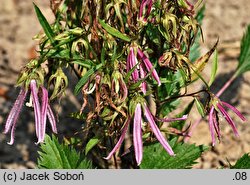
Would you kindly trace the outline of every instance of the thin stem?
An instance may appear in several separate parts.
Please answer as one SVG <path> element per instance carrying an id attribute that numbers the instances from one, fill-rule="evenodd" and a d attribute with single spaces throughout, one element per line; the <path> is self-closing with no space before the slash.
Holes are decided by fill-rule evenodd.
<path id="1" fill-rule="evenodd" d="M 189 138 L 190 139 L 193 132 L 198 125 L 199 125 L 203 118 L 202 117 L 198 119 L 192 126 L 185 137 L 184 136 L 184 141 L 185 143 L 188 142 Z"/>
<path id="2" fill-rule="evenodd" d="M 216 94 L 217 97 L 221 96 L 224 92 L 232 83 L 236 78 L 237 77 L 237 73 L 234 73 L 234 74 L 223 86 Z M 191 136 L 193 131 L 199 124 L 202 120 L 203 119 L 202 117 L 196 121 L 194 125 L 193 125 L 188 133 L 188 137 L 186 137 L 184 138 L 184 142 L 186 142 L 190 139 L 190 135 Z"/>
<path id="3" fill-rule="evenodd" d="M 224 85 L 216 94 L 217 97 L 220 97 L 224 92 L 231 84 L 236 78 L 237 76 L 235 72 L 234 74 Z"/>
<path id="4" fill-rule="evenodd" d="M 115 169 L 119 169 L 118 168 L 117 160 L 115 154 L 114 152 L 113 157 L 114 161 Z M 111 148 L 115 147 L 114 146 L 114 145 L 113 141 L 111 137 L 109 137 L 110 142 L 111 144 Z"/>
<path id="5" fill-rule="evenodd" d="M 199 91 L 193 93 L 180 95 L 171 97 L 166 99 L 159 102 L 160 106 L 165 103 L 171 100 L 176 99 L 183 97 L 194 96 L 197 94 L 198 94 L 202 92 L 207 92 L 207 90 L 205 89 L 203 89 Z"/>

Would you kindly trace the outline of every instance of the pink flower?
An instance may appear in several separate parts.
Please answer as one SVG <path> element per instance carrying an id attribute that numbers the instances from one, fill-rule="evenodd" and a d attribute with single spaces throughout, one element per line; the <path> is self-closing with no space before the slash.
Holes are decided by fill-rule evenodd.
<path id="1" fill-rule="evenodd" d="M 36 135 L 38 139 L 38 140 L 37 144 L 44 141 L 45 135 L 46 123 L 47 115 L 51 125 L 53 133 L 57 133 L 56 123 L 54 115 L 50 106 L 48 102 L 48 94 L 47 90 L 43 87 L 38 88 L 37 90 L 37 85 L 35 80 L 31 80 L 30 84 L 30 88 L 33 107 L 34 107 L 35 121 Z M 5 127 L 4 133 L 6 134 L 11 131 L 11 138 L 10 142 L 7 143 L 11 145 L 15 142 L 14 141 L 15 129 L 18 117 L 19 117 L 21 110 L 28 92 L 25 88 L 22 87 L 18 96 L 9 114 L 6 122 Z M 40 106 L 39 97 L 38 98 L 39 91 L 38 93 L 39 89 L 41 92 L 41 100 L 42 106 Z"/>
<path id="2" fill-rule="evenodd" d="M 136 68 L 132 70 L 135 70 L 132 73 L 132 78 L 134 82 L 137 82 L 139 78 L 139 73 L 137 67 L 134 66 L 136 66 L 138 62 L 136 56 L 135 57 L 133 46 L 132 48 L 131 46 L 130 51 L 128 55 L 127 62 L 127 72 L 133 68 L 134 67 Z"/>
<path id="3" fill-rule="evenodd" d="M 127 62 L 127 72 L 130 72 L 128 71 L 133 70 L 132 75 L 132 79 L 134 82 L 138 82 L 140 79 L 144 79 L 146 76 L 146 71 L 152 73 L 152 77 L 157 81 L 159 87 L 161 84 L 161 82 L 158 74 L 156 70 L 154 69 L 152 64 L 145 54 L 138 48 L 137 49 L 137 53 L 140 60 L 142 60 L 143 61 L 139 64 L 138 65 L 138 60 L 134 52 L 134 48 L 132 46 L 128 55 Z M 141 84 L 141 89 L 144 94 L 146 93 L 147 84 L 144 80 Z"/>
<path id="4" fill-rule="evenodd" d="M 161 84 L 161 82 L 157 72 L 154 68 L 153 70 L 153 66 L 152 64 L 145 54 L 138 48 L 138 55 L 143 62 L 148 72 L 151 72 L 152 69 L 152 76 L 157 82 L 159 87 Z"/>
<path id="5" fill-rule="evenodd" d="M 218 100 L 217 103 L 210 108 L 209 117 L 209 127 L 212 139 L 212 144 L 214 147 L 215 143 L 215 136 L 214 129 L 220 141 L 221 136 L 218 119 L 218 111 L 221 113 L 228 123 L 232 128 L 235 135 L 236 136 L 238 137 L 239 135 L 236 126 L 234 122 L 230 116 L 225 109 L 225 107 L 230 109 L 237 114 L 239 118 L 243 121 L 246 121 L 245 117 L 233 106 L 225 102 L 221 101 Z"/>
<path id="6" fill-rule="evenodd" d="M 142 120 L 143 118 L 141 105 L 142 107 L 143 106 L 143 110 L 145 119 L 147 120 L 154 134 L 158 140 L 169 154 L 173 156 L 174 154 L 173 150 L 164 137 L 161 133 L 156 123 L 155 122 L 154 118 L 148 107 L 145 102 L 143 105 L 142 105 L 139 103 L 137 103 L 134 114 L 133 125 L 133 140 L 135 155 L 137 165 L 140 165 L 143 157 L 143 151 L 142 130 Z M 125 124 L 120 137 L 117 143 L 113 149 L 105 159 L 110 159 L 114 153 L 118 150 L 122 143 L 125 137 L 131 118 L 129 117 L 125 123 Z M 174 120 L 178 120 L 187 119 L 186 118 L 182 117 L 184 118 L 169 119 L 170 121 Z M 169 120 L 165 120 L 163 121 L 167 121 Z"/>
<path id="7" fill-rule="evenodd" d="M 138 18 L 141 19 L 142 17 L 145 22 L 146 22 L 148 17 L 150 16 L 148 15 L 150 15 L 153 3 L 153 0 L 142 0 L 140 7 L 139 12 Z M 147 10 L 146 8 L 147 5 Z"/>

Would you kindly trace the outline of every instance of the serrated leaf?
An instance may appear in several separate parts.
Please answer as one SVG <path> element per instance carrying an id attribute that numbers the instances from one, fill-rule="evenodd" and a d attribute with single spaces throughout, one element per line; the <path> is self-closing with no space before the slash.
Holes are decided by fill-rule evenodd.
<path id="1" fill-rule="evenodd" d="M 45 17 L 40 10 L 36 5 L 37 4 L 33 3 L 36 14 L 39 21 L 46 35 L 53 45 L 54 41 L 54 33 L 48 22 Z"/>
<path id="2" fill-rule="evenodd" d="M 83 156 L 82 156 L 74 149 L 66 145 L 62 144 L 59 143 L 59 142 L 53 134 L 52 139 L 47 135 L 46 135 L 44 143 L 40 146 L 41 151 L 37 152 L 39 153 L 38 164 L 38 168 L 43 169 L 81 169 L 92 169 L 92 163 Z"/>
<path id="3" fill-rule="evenodd" d="M 229 167 L 232 169 L 250 169 L 250 158 L 249 153 L 244 154 L 240 159 L 238 159 L 234 166 Z"/>
<path id="4" fill-rule="evenodd" d="M 162 85 L 158 87 L 158 97 L 161 102 L 162 102 L 162 106 L 160 108 L 160 113 L 162 117 L 164 117 L 170 112 L 175 109 L 179 105 L 180 101 L 180 99 L 170 99 L 169 101 L 169 98 L 176 96 L 178 96 L 180 92 L 180 84 L 182 80 L 182 78 L 180 72 L 176 72 L 174 73 L 170 71 L 162 71 L 161 76 L 162 78 L 171 83 L 162 83 Z"/>
<path id="5" fill-rule="evenodd" d="M 91 138 L 87 144 L 85 150 L 85 155 L 87 155 L 90 150 L 99 143 L 100 140 L 98 138 L 94 137 L 95 138 Z"/>
<path id="6" fill-rule="evenodd" d="M 246 72 L 250 70 L 250 25 L 248 25 L 247 29 L 241 41 L 241 49 L 240 54 L 239 61 L 236 74 L 239 75 L 244 74 L 242 73 Z"/>
<path id="7" fill-rule="evenodd" d="M 194 98 L 195 100 L 196 107 L 200 115 L 203 117 L 205 116 L 205 110 L 203 104 L 200 102 L 201 101 L 196 98 Z"/>
<path id="8" fill-rule="evenodd" d="M 87 71 L 84 75 L 78 82 L 75 87 L 74 91 L 74 95 L 75 94 L 77 95 L 80 91 L 81 89 L 86 83 L 92 74 L 94 74 L 96 71 L 97 70 L 101 68 L 103 64 L 100 64 L 98 65 L 94 67 L 93 67 Z"/>
<path id="9" fill-rule="evenodd" d="M 212 68 L 211 73 L 210 80 L 208 84 L 210 86 L 211 86 L 215 79 L 218 67 L 218 52 L 219 51 L 215 50 L 215 54 L 214 59 L 212 64 Z"/>
<path id="10" fill-rule="evenodd" d="M 130 42 L 131 40 L 131 38 L 130 38 L 126 35 L 122 33 L 116 29 L 105 23 L 103 20 L 99 19 L 99 22 L 104 29 L 110 34 L 125 41 Z"/>
<path id="11" fill-rule="evenodd" d="M 162 146 L 158 143 L 144 147 L 143 159 L 140 168 L 145 169 L 187 169 L 192 168 L 192 165 L 196 164 L 196 160 L 200 157 L 203 152 L 209 148 L 207 146 L 201 145 L 197 146 L 193 144 L 182 143 L 178 143 L 177 138 L 173 138 L 169 143 L 176 155 L 174 156 L 170 156 Z"/>

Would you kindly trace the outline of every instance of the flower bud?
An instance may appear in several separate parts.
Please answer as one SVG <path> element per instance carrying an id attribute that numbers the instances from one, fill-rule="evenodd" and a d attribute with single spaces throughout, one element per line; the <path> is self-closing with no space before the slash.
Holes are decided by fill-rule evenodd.
<path id="1" fill-rule="evenodd" d="M 58 68 L 56 72 L 52 75 L 50 77 L 48 83 L 50 87 L 51 83 L 54 83 L 54 89 L 52 94 L 50 98 L 51 100 L 57 97 L 62 95 L 62 94 L 65 90 L 68 85 L 68 79 L 67 77 L 62 70 L 62 68 Z"/>

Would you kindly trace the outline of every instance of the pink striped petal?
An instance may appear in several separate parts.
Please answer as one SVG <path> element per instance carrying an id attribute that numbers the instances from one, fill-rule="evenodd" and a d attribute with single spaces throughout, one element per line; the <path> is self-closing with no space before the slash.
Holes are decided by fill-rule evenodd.
<path id="1" fill-rule="evenodd" d="M 41 87 L 42 93 L 42 100 L 41 115 L 41 130 L 40 128 L 41 141 L 38 142 L 43 142 L 45 137 L 46 127 L 47 114 L 48 106 L 48 91 L 43 87 Z"/>
<path id="2" fill-rule="evenodd" d="M 152 76 L 157 82 L 159 87 L 161 84 L 161 83 L 160 79 L 156 70 L 154 69 L 152 70 L 153 67 L 152 63 L 150 61 L 144 53 L 138 48 L 138 54 L 141 59 L 146 67 L 149 73 L 150 71 L 151 73 L 151 69 L 152 71 Z"/>
<path id="3" fill-rule="evenodd" d="M 23 88 L 22 88 L 16 100 L 12 109 L 11 110 L 6 122 L 4 133 L 8 133 L 10 130 L 11 127 L 11 138 L 9 142 L 6 144 L 12 145 L 14 143 L 15 131 L 16 126 L 17 122 L 19 116 L 24 102 L 27 94 L 27 91 Z"/>
<path id="4" fill-rule="evenodd" d="M 213 112 L 213 124 L 217 135 L 219 140 L 221 139 L 221 136 L 219 124 L 217 120 L 217 116 L 215 112 Z"/>
<path id="5" fill-rule="evenodd" d="M 153 117 L 149 109 L 146 104 L 144 106 L 145 116 L 147 119 L 153 132 L 158 140 L 164 148 L 169 154 L 170 155 L 175 155 L 171 147 L 168 143 L 164 137 L 161 133 L 153 118 Z"/>
<path id="6" fill-rule="evenodd" d="M 139 166 L 142 160 L 143 155 L 143 151 L 142 134 L 142 129 L 141 127 L 142 123 L 141 106 L 139 103 L 136 106 L 136 108 L 134 114 L 133 131 L 133 140 L 135 153 L 135 157 L 137 162 L 138 167 Z"/>
<path id="7" fill-rule="evenodd" d="M 47 114 L 49 121 L 51 125 L 52 131 L 55 133 L 57 133 L 56 120 L 53 112 L 50 105 L 48 103 L 47 110 Z"/>
<path id="8" fill-rule="evenodd" d="M 149 17 L 152 8 L 153 2 L 152 0 L 142 0 L 139 11 L 138 17 L 139 19 L 142 18 L 143 14 L 144 11 L 147 5 L 148 5 L 147 10 L 145 13 L 144 19 L 146 22 L 148 15 Z"/>
<path id="9" fill-rule="evenodd" d="M 147 5 L 148 3 L 148 8 L 144 18 L 145 22 L 146 20 L 149 16 L 151 12 L 153 3 L 153 0 L 148 0 Z"/>
<path id="10" fill-rule="evenodd" d="M 128 118 L 124 126 L 123 130 L 119 139 L 117 143 L 113 149 L 112 150 L 107 157 L 103 158 L 107 160 L 111 158 L 112 156 L 118 149 L 121 145 L 124 140 L 125 136 L 127 132 L 130 121 L 130 118 Z"/>
<path id="11" fill-rule="evenodd" d="M 130 69 L 131 69 L 135 66 L 136 66 L 138 62 L 136 57 L 134 53 L 134 50 L 131 46 L 130 51 L 130 56 L 131 54 L 130 59 Z M 132 73 L 132 77 L 134 82 L 137 82 L 139 78 L 139 75 L 137 67 L 136 67 Z"/>
<path id="12" fill-rule="evenodd" d="M 240 112 L 240 111 L 233 106 L 225 102 L 221 101 L 222 105 L 223 105 L 230 109 L 237 114 L 239 118 L 243 121 L 246 121 L 246 119 Z"/>
<path id="13" fill-rule="evenodd" d="M 234 122 L 226 111 L 220 103 L 218 103 L 217 106 L 222 114 L 225 118 L 228 123 L 229 123 L 233 130 L 234 134 L 238 137 L 239 137 L 239 135 L 236 127 Z"/>
<path id="14" fill-rule="evenodd" d="M 9 132 L 11 128 L 12 127 L 13 127 L 19 116 L 23 105 L 27 94 L 27 91 L 23 88 L 22 87 L 17 98 L 7 118 L 4 131 L 5 134 Z"/>
<path id="15" fill-rule="evenodd" d="M 35 80 L 31 80 L 30 85 L 31 92 L 33 105 L 34 107 L 35 119 L 35 123 L 36 133 L 38 140 L 38 142 L 41 141 L 41 136 L 40 132 L 41 128 L 41 110 L 39 101 L 38 96 L 38 92 L 37 85 Z"/>
<path id="16" fill-rule="evenodd" d="M 209 123 L 209 127 L 212 140 L 212 144 L 214 147 L 215 144 L 215 140 L 216 142 L 215 138 L 214 129 L 213 119 L 214 113 L 213 115 L 214 111 L 214 106 L 212 106 L 209 113 L 209 121 L 208 119 Z"/>

